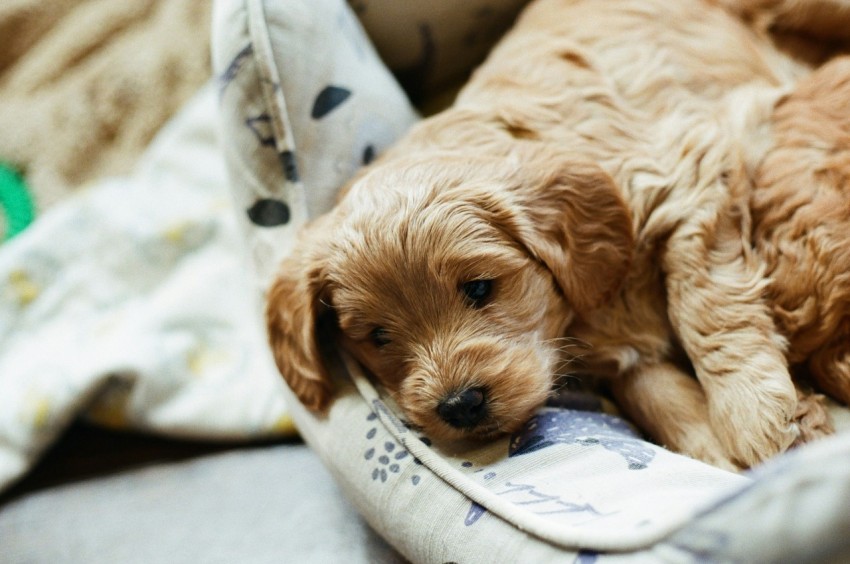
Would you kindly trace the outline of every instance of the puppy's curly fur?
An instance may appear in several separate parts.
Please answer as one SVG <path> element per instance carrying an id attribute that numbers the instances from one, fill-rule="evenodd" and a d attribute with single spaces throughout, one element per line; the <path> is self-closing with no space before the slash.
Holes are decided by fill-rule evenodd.
<path id="1" fill-rule="evenodd" d="M 267 322 L 276 364 L 300 400 L 315 410 L 325 405 L 332 391 L 318 348 L 316 327 L 324 317 L 332 319 L 344 346 L 388 388 L 409 420 L 435 438 L 485 437 L 516 430 L 545 399 L 561 376 L 577 369 L 606 379 L 619 405 L 653 438 L 675 450 L 727 468 L 747 467 L 785 449 L 801 437 L 795 418 L 822 421 L 824 409 L 818 399 L 794 388 L 787 364 L 809 358 L 817 383 L 840 400 L 850 378 L 839 370 L 830 337 L 846 343 L 847 315 L 829 299 L 843 300 L 847 269 L 824 270 L 827 288 L 809 306 L 798 295 L 816 291 L 817 280 L 792 274 L 794 259 L 818 262 L 803 242 L 787 254 L 788 218 L 774 208 L 815 182 L 847 188 L 847 180 L 826 174 L 814 160 L 832 155 L 828 148 L 812 156 L 810 169 L 784 157 L 808 132 L 795 125 L 796 104 L 819 98 L 817 79 L 788 98 L 777 94 L 810 71 L 718 6 L 703 1 L 623 0 L 602 3 L 591 0 L 539 0 L 531 5 L 463 90 L 452 108 L 417 125 L 404 139 L 351 182 L 335 209 L 309 226 L 268 294 Z M 741 111 L 730 91 L 767 91 L 749 98 L 764 122 L 748 117 L 747 126 L 776 127 L 770 142 L 746 148 L 731 116 Z M 807 349 L 807 324 L 825 310 L 836 318 L 815 348 Z M 826 258 L 840 242 L 847 218 L 839 214 L 821 241 Z M 756 249 L 752 243 L 751 194 L 755 213 Z M 845 198 L 839 191 L 810 199 Z M 820 102 L 805 108 L 820 112 Z"/>
<path id="2" fill-rule="evenodd" d="M 768 296 L 778 327 L 790 341 L 789 361 L 811 376 L 819 388 L 846 404 L 850 404 L 850 57 L 841 57 L 830 62 L 802 81 L 793 92 L 778 103 L 772 118 L 774 145 L 761 161 L 756 173 L 752 204 L 755 225 L 754 242 L 759 257 L 767 266 L 766 273 L 771 280 Z"/>

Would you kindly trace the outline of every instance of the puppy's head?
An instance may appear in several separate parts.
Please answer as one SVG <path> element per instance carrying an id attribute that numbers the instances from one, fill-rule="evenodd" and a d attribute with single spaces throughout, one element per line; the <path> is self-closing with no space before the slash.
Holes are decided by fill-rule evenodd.
<path id="1" fill-rule="evenodd" d="M 268 297 L 267 320 L 272 347 L 279 369 L 301 400 L 311 408 L 322 408 L 332 392 L 317 348 L 316 327 L 324 313 L 334 318 L 342 344 L 387 387 L 409 420 L 435 438 L 484 437 L 516 430 L 546 398 L 565 359 L 561 336 L 573 318 L 602 304 L 616 291 L 628 268 L 633 243 L 630 217 L 611 179 L 596 166 L 582 161 L 564 162 L 538 152 L 500 159 L 459 157 L 441 152 L 418 158 L 398 158 L 380 164 L 357 181 L 335 211 L 310 228 L 296 254 L 285 261 Z"/>

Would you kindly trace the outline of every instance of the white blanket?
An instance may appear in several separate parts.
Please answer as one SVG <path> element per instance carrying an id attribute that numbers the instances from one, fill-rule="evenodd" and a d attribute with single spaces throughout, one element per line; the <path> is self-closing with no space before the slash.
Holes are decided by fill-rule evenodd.
<path id="1" fill-rule="evenodd" d="M 282 383 L 270 360 L 259 324 L 216 131 L 217 92 L 209 85 L 159 135 L 130 176 L 107 179 L 49 211 L 0 251 L 0 490 L 22 474 L 74 418 L 83 415 L 110 426 L 153 431 L 181 437 L 226 438 L 254 437 L 294 432 L 281 393 Z"/>

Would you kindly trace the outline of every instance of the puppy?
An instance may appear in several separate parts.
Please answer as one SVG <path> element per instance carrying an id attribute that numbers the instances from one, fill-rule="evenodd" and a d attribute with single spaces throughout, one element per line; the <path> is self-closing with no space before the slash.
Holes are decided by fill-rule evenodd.
<path id="1" fill-rule="evenodd" d="M 786 340 L 777 330 L 766 296 L 769 278 L 750 245 L 749 179 L 734 140 L 717 116 L 717 105 L 727 90 L 745 85 L 782 86 L 807 72 L 720 9 L 702 2 L 539 0 L 532 4 L 463 90 L 452 108 L 417 125 L 402 141 L 353 179 L 333 211 L 310 224 L 268 294 L 267 323 L 275 361 L 295 394 L 308 406 L 320 410 L 333 392 L 319 350 L 316 326 L 330 319 L 342 343 L 386 387 L 410 421 L 434 438 L 484 438 L 518 430 L 566 372 L 578 369 L 606 379 L 621 407 L 660 444 L 728 469 L 750 466 L 788 447 L 800 434 L 793 420 L 799 405 L 786 360 Z"/>

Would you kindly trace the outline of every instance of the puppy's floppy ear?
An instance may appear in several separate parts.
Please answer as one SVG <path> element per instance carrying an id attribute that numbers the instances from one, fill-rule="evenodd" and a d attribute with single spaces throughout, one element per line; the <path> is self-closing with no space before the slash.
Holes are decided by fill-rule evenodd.
<path id="1" fill-rule="evenodd" d="M 543 263 L 551 272 L 567 298 L 579 312 L 588 312 L 610 300 L 620 287 L 630 267 L 634 243 L 631 215 L 612 178 L 597 165 L 583 159 L 565 159 L 561 154 L 519 155 L 523 161 L 512 183 L 513 204 L 519 208 L 515 235 L 531 254 Z"/>
<path id="2" fill-rule="evenodd" d="M 318 340 L 318 324 L 321 316 L 327 308 L 323 302 L 325 291 L 325 264 L 314 256 L 314 248 L 308 244 L 308 249 L 300 247 L 281 264 L 279 276 L 273 283 L 267 294 L 266 323 L 269 339 L 275 363 L 289 386 L 304 405 L 313 410 L 320 410 L 327 404 L 332 394 L 331 380 L 321 358 Z"/>

